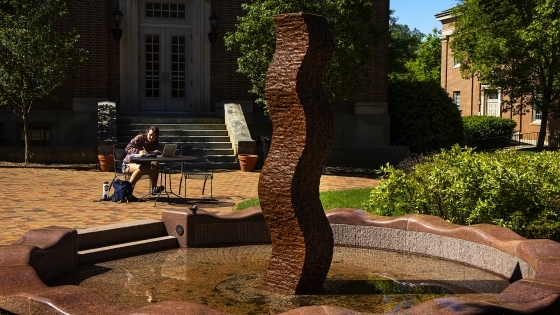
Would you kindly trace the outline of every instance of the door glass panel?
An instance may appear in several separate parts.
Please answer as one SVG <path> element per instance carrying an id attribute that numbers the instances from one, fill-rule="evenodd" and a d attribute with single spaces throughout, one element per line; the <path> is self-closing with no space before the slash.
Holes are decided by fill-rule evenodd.
<path id="1" fill-rule="evenodd" d="M 146 39 L 145 66 L 146 70 L 145 81 L 145 97 L 152 98 L 159 97 L 160 93 L 159 86 L 160 69 L 159 56 L 159 40 L 160 40 L 158 35 L 146 35 L 145 41 Z"/>
<path id="2" fill-rule="evenodd" d="M 171 71 L 172 89 L 171 98 L 185 98 L 186 94 L 186 58 L 185 53 L 186 41 L 185 36 L 171 36 Z"/>
<path id="3" fill-rule="evenodd" d="M 490 92 L 488 95 L 488 99 L 491 100 L 497 100 L 498 98 L 498 92 Z"/>

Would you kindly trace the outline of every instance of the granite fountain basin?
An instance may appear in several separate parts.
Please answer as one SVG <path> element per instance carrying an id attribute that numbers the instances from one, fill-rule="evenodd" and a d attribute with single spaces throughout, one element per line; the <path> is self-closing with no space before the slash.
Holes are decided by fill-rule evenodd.
<path id="1" fill-rule="evenodd" d="M 547 239 L 527 240 L 507 229 L 486 224 L 469 226 L 458 226 L 435 217 L 423 215 L 409 215 L 401 217 L 379 217 L 354 209 L 338 209 L 327 212 L 337 246 L 393 251 L 399 253 L 417 254 L 476 267 L 509 280 L 509 285 L 496 295 L 483 301 L 465 295 L 437 298 L 397 312 L 395 314 L 482 314 L 499 313 L 558 314 L 560 299 L 560 244 Z M 78 267 L 78 244 L 81 238 L 76 230 L 62 227 L 47 227 L 27 232 L 13 245 L 0 247 L 0 308 L 18 314 L 215 314 L 227 314 L 206 306 L 190 302 L 168 301 L 151 303 L 147 306 L 132 306 L 111 302 L 89 289 L 73 285 L 63 285 L 51 287 L 44 284 Z M 266 243 L 266 235 L 262 231 L 262 214 L 256 208 L 225 216 L 217 216 L 201 211 L 197 216 L 187 212 L 181 213 L 174 210 L 163 213 L 162 220 L 171 236 L 178 236 L 178 242 L 187 245 L 187 239 L 194 238 L 192 247 L 216 247 L 219 243 L 231 245 Z M 283 313 L 289 314 L 357 314 L 353 310 L 332 306 L 315 305 L 297 308 Z M 227 238 L 223 236 L 219 239 L 211 235 L 220 231 L 238 231 Z M 185 225 L 183 236 L 176 235 L 178 222 Z M 253 240 L 249 234 L 239 233 L 240 229 L 255 231 Z M 203 233 L 207 236 L 197 239 Z"/>

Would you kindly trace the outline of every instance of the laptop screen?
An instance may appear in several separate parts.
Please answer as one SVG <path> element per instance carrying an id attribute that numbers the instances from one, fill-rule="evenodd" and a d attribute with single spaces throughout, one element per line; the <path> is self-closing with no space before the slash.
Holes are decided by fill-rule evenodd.
<path id="1" fill-rule="evenodd" d="M 166 144 L 164 147 L 162 155 L 162 157 L 173 157 L 175 154 L 176 149 L 177 145 L 178 144 Z"/>

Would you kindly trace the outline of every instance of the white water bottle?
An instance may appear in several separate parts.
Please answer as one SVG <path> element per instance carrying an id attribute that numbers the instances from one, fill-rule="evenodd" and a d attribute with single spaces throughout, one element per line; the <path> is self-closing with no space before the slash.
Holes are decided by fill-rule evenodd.
<path id="1" fill-rule="evenodd" d="M 106 180 L 103 184 L 102 189 L 102 197 L 103 199 L 107 199 L 108 197 L 109 189 L 109 185 L 107 181 Z"/>

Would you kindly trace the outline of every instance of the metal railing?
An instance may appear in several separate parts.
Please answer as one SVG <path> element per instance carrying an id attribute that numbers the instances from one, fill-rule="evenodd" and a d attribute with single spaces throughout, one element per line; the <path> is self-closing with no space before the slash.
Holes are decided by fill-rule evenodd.
<path id="1" fill-rule="evenodd" d="M 485 138 L 473 139 L 466 139 L 466 146 L 474 148 L 475 151 L 488 151 L 506 149 L 519 149 L 536 147 L 539 134 L 538 132 L 534 132 L 530 133 L 517 133 L 510 137 L 509 136 Z M 558 147 L 560 136 L 560 134 L 554 134 L 546 133 L 544 146 L 553 147 Z"/>

